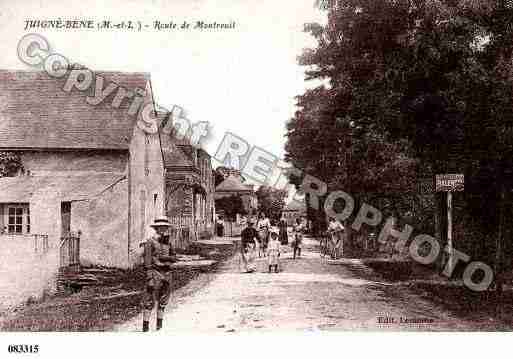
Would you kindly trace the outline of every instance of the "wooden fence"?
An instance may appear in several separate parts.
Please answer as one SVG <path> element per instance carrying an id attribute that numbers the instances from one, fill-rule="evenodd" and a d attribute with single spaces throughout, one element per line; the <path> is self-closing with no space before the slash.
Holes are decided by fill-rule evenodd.
<path id="1" fill-rule="evenodd" d="M 33 234 L 34 242 L 34 250 L 36 254 L 41 256 L 46 254 L 48 252 L 49 248 L 48 239 L 48 235 L 42 234 Z"/>
<path id="2" fill-rule="evenodd" d="M 172 242 L 173 247 L 176 249 L 179 249 L 186 250 L 190 243 L 190 236 L 189 227 L 172 227 L 170 230 L 170 235 Z"/>
<path id="3" fill-rule="evenodd" d="M 224 224 L 224 235 L 227 236 L 233 237 L 237 236 L 241 236 L 240 235 L 244 227 L 242 224 L 235 222 L 225 221 Z"/>
<path id="4" fill-rule="evenodd" d="M 185 249 L 193 242 L 210 236 L 214 228 L 205 220 L 195 220 L 191 217 L 176 216 L 178 217 L 171 217 L 170 221 L 173 226 L 170 231 L 170 235 L 173 241 L 174 248 Z"/>

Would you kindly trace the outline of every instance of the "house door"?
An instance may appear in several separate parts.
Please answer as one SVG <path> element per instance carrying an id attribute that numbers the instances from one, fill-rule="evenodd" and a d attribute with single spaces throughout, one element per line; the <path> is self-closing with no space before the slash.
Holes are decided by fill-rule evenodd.
<path id="1" fill-rule="evenodd" d="M 61 236 L 65 236 L 69 235 L 70 231 L 71 217 L 71 202 L 61 202 L 61 219 L 62 227 Z"/>

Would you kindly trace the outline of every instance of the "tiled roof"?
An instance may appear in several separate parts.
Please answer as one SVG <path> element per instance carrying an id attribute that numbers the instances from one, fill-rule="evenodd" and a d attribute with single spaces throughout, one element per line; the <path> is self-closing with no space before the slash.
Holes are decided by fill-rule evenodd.
<path id="1" fill-rule="evenodd" d="M 176 145 L 170 135 L 162 134 L 161 137 L 161 143 L 164 160 L 164 167 L 169 168 L 178 167 L 195 168 L 195 166 L 191 159 L 185 154 L 183 150 Z"/>
<path id="2" fill-rule="evenodd" d="M 0 177 L 0 203 L 12 203 L 30 203 L 33 197 L 38 197 L 42 198 L 54 196 L 62 201 L 82 200 L 91 198 L 99 194 L 110 186 L 125 178 L 123 175 L 106 173 L 104 174 L 80 175 L 72 176 L 32 176 Z"/>
<path id="3" fill-rule="evenodd" d="M 215 191 L 218 192 L 239 192 L 248 193 L 252 192 L 249 188 L 238 179 L 235 177 L 231 175 L 230 175 L 216 187 Z"/>
<path id="4" fill-rule="evenodd" d="M 95 87 L 94 82 L 84 93 L 74 88 L 68 93 L 63 90 L 67 75 L 60 79 L 51 78 L 45 72 L 0 70 L 0 148 L 15 148 L 96 149 L 128 149 L 136 118 L 127 113 L 132 100 L 125 99 L 117 109 L 112 106 L 112 101 L 118 90 L 117 88 L 100 104 L 92 105 L 85 101 L 87 97 L 93 95 Z M 128 90 L 145 89 L 150 77 L 147 73 L 95 72 L 105 78 L 103 89 L 112 81 Z"/>

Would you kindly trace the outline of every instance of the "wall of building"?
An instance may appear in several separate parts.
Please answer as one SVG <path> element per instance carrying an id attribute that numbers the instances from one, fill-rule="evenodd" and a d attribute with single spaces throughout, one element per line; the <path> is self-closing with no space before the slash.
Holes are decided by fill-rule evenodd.
<path id="1" fill-rule="evenodd" d="M 101 150 L 89 151 L 83 150 L 81 151 L 18 151 L 20 156 L 25 170 L 36 176 L 43 175 L 63 175 L 86 174 L 92 172 L 111 172 L 123 174 L 126 170 L 128 158 L 128 151 L 113 151 Z"/>
<path id="2" fill-rule="evenodd" d="M 50 176 L 81 175 L 89 173 L 102 173 L 106 172 L 122 174 L 126 172 L 128 156 L 128 151 L 103 151 L 99 150 L 91 151 L 18 151 L 25 169 L 33 176 Z M 50 247 L 58 249 L 62 235 L 61 212 L 61 201 L 59 188 L 43 188 L 33 193 L 29 203 L 30 208 L 31 234 L 47 234 Z"/>
<path id="3" fill-rule="evenodd" d="M 57 193 L 51 193 L 48 191 L 35 192 L 29 205 L 30 210 L 31 234 L 47 234 L 50 248 L 59 248 L 61 237 L 61 231 L 62 227 L 61 218 L 61 201 Z"/>
<path id="4" fill-rule="evenodd" d="M 193 216 L 193 191 L 191 187 L 180 186 L 178 187 L 172 184 L 167 184 L 167 189 L 166 212 L 168 217 L 187 217 L 189 218 Z"/>
<path id="5" fill-rule="evenodd" d="M 142 251 L 142 249 L 139 245 L 147 237 L 152 234 L 152 230 L 149 226 L 156 216 L 164 214 L 164 190 L 165 186 L 163 160 L 160 144 L 160 140 L 158 134 L 148 134 L 135 125 L 130 148 L 129 175 L 129 213 L 130 217 L 129 222 L 129 246 L 130 260 L 132 264 L 140 263 Z"/>
<path id="6" fill-rule="evenodd" d="M 71 203 L 71 232 L 81 232 L 80 252 L 82 265 L 100 265 L 110 267 L 126 268 L 130 266 L 128 251 L 128 180 L 125 179 L 110 187 L 94 198 L 86 201 L 76 201 Z"/>
<path id="7" fill-rule="evenodd" d="M 27 299 L 32 296 L 39 297 L 47 290 L 51 291 L 54 287 L 59 264 L 58 250 L 53 248 L 43 256 L 35 252 L 33 236 L 25 235 L 16 235 L 14 236 L 0 236 L 0 311 L 20 305 Z"/>

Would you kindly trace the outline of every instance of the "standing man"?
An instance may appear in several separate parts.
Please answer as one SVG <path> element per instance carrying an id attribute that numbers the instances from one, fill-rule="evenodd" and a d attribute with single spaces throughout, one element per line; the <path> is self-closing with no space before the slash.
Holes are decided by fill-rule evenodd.
<path id="1" fill-rule="evenodd" d="M 241 259 L 244 265 L 245 272 L 250 273 L 255 270 L 252 268 L 248 268 L 248 260 L 247 256 L 251 245 L 255 244 L 255 241 L 258 241 L 258 233 L 254 227 L 250 219 L 247 224 L 247 226 L 241 233 Z"/>
<path id="2" fill-rule="evenodd" d="M 168 230 L 171 225 L 167 217 L 163 216 L 155 219 L 150 226 L 154 229 L 156 233 L 148 238 L 144 243 L 144 266 L 146 270 L 146 286 L 143 301 L 143 332 L 149 331 L 149 324 L 151 313 L 157 302 L 158 305 L 157 311 L 156 330 L 162 329 L 164 310 L 169 301 L 171 293 L 171 283 L 172 281 L 171 264 L 177 260 L 169 240 Z"/>

